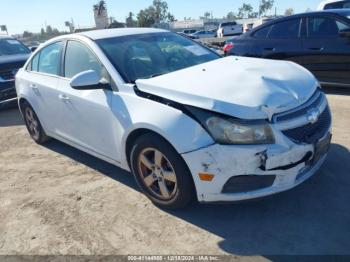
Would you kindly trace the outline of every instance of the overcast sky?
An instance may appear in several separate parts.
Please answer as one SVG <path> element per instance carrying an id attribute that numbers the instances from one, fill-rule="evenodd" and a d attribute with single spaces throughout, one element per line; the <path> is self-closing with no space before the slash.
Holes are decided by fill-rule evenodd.
<path id="1" fill-rule="evenodd" d="M 94 25 L 92 6 L 98 0 L 0 0 L 1 4 L 0 13 L 0 25 L 6 24 L 10 34 L 22 33 L 26 30 L 33 32 L 38 32 L 47 24 L 64 31 L 64 22 L 73 18 L 76 26 L 87 27 Z M 181 20 L 185 17 L 197 18 L 202 15 L 206 11 L 212 12 L 214 17 L 222 17 L 230 11 L 235 11 L 244 3 L 250 3 L 257 11 L 259 0 L 168 0 L 169 11 L 174 14 L 176 19 Z M 125 18 L 130 11 L 136 14 L 141 9 L 149 6 L 153 0 L 131 0 L 127 1 L 113 0 L 106 0 L 109 12 L 109 16 L 113 16 L 119 21 L 125 21 Z M 287 8 L 292 7 L 297 12 L 303 12 L 308 8 L 315 10 L 321 0 L 275 0 L 275 6 L 277 7 L 278 13 L 283 14 Z M 274 13 L 274 10 L 270 12 Z"/>

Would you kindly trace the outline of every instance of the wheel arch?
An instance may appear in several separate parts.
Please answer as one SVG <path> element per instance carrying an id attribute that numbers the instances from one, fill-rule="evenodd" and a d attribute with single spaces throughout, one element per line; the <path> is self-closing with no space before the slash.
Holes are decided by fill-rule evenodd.
<path id="1" fill-rule="evenodd" d="M 132 148 L 136 140 L 140 137 L 146 134 L 150 134 L 150 133 L 158 136 L 165 140 L 168 143 L 174 148 L 174 150 L 180 154 L 180 153 L 174 145 L 174 144 L 169 141 L 169 138 L 167 138 L 163 135 L 153 129 L 142 127 L 132 130 L 127 136 L 125 142 L 125 151 L 124 149 L 125 158 L 130 169 L 130 156 Z"/>
<path id="2" fill-rule="evenodd" d="M 189 174 L 191 174 L 190 179 L 191 179 L 195 195 L 197 195 L 197 190 L 194 178 L 189 167 L 187 163 L 180 152 L 177 149 L 166 137 L 158 132 L 148 128 L 139 128 L 130 132 L 126 139 L 125 146 L 125 155 L 129 169 L 132 170 L 131 167 L 131 158 L 130 160 L 132 148 L 136 140 L 140 137 L 146 134 L 153 134 L 161 138 L 169 144 L 179 155 L 188 170 Z"/>

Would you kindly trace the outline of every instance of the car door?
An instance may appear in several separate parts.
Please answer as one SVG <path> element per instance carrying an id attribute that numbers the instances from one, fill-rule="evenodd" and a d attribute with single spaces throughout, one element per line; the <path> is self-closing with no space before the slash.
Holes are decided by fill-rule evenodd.
<path id="1" fill-rule="evenodd" d="M 319 81 L 329 83 L 335 83 L 350 84 L 350 38 L 347 36 L 341 36 L 339 31 L 346 30 L 350 30 L 350 25 L 345 21 L 333 16 L 318 15 L 314 16 L 307 17 L 307 36 L 303 41 L 304 56 L 302 65 L 315 74 Z"/>
<path id="2" fill-rule="evenodd" d="M 295 18 L 283 21 L 264 27 L 257 32 L 252 36 L 258 38 L 258 41 L 254 43 L 254 47 L 253 49 L 257 57 L 281 60 L 287 60 L 295 62 L 298 62 L 302 53 L 301 28 L 302 22 L 301 18 Z M 257 36 L 262 35 L 259 37 Z"/>
<path id="3" fill-rule="evenodd" d="M 95 70 L 101 78 L 101 82 L 112 84 L 109 74 L 94 53 L 82 42 L 71 40 L 67 42 L 66 47 L 63 64 L 63 77 L 59 80 L 57 100 L 60 105 L 58 114 L 61 115 L 61 123 L 58 123 L 60 127 L 58 135 L 81 147 L 99 155 L 117 162 L 117 153 L 118 147 L 114 144 L 115 130 L 113 126 L 114 122 L 112 111 L 110 109 L 112 96 L 113 94 L 111 90 L 102 89 L 96 90 L 78 90 L 74 89 L 70 86 L 70 82 L 73 77 L 80 73 L 89 70 Z"/>
<path id="4" fill-rule="evenodd" d="M 25 81 L 26 91 L 25 95 L 35 110 L 46 132 L 54 132 L 57 119 L 55 117 L 56 110 L 55 105 L 55 99 L 57 95 L 58 76 L 60 73 L 60 62 L 63 46 L 63 42 L 59 41 L 49 45 L 44 48 L 33 57 L 23 74 L 23 81 Z"/>

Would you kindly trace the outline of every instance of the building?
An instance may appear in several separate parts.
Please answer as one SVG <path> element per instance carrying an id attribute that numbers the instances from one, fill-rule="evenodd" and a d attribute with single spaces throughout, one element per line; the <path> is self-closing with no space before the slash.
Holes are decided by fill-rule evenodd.
<path id="1" fill-rule="evenodd" d="M 108 14 L 106 5 L 105 1 L 99 1 L 99 3 L 93 6 L 94 15 L 96 27 L 98 29 L 103 29 L 108 28 L 109 24 Z"/>
<path id="2" fill-rule="evenodd" d="M 189 20 L 177 21 L 169 23 L 169 29 L 173 31 L 182 31 L 186 29 L 205 30 L 213 30 L 218 29 L 219 25 L 226 22 L 231 22 L 231 20 L 223 19 L 199 19 L 195 20 Z M 268 20 L 268 18 L 247 18 L 245 19 L 236 19 L 235 21 L 239 24 L 241 24 L 246 30 L 244 31 L 248 31 L 253 28 L 257 26 L 262 24 Z"/>

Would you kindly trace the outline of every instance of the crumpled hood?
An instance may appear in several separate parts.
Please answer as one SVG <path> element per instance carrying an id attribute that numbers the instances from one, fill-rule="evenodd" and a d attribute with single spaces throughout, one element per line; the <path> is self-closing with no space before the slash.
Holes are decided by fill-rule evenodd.
<path id="1" fill-rule="evenodd" d="M 318 82 L 312 74 L 301 66 L 291 62 L 260 59 L 231 56 L 188 68 L 150 79 L 142 79 L 135 81 L 139 90 L 171 100 L 183 104 L 197 107 L 245 119 L 262 119 L 271 118 L 273 114 L 292 109 L 306 102 L 313 94 L 318 86 Z"/>

